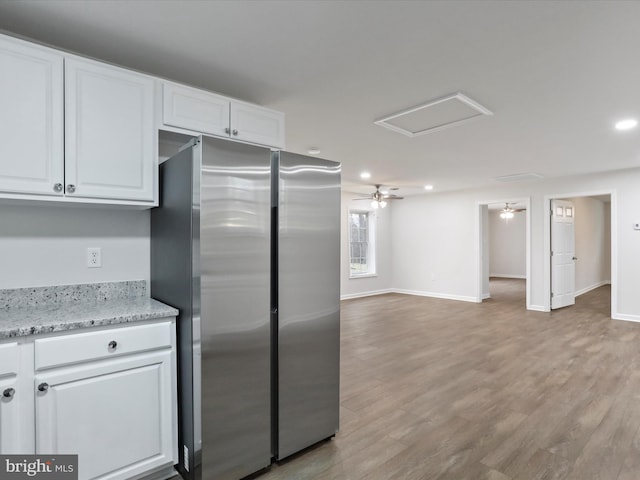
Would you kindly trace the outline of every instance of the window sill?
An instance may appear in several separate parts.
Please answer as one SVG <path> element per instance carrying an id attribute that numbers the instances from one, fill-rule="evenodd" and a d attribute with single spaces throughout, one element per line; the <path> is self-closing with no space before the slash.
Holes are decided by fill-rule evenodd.
<path id="1" fill-rule="evenodd" d="M 349 279 L 368 278 L 375 277 L 379 276 L 375 273 L 366 273 L 368 274 L 364 274 L 350 275 Z"/>

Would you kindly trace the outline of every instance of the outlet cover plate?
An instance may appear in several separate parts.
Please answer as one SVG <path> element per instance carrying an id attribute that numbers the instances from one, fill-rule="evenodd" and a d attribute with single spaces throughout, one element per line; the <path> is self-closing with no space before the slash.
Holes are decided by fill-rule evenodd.
<path id="1" fill-rule="evenodd" d="M 87 249 L 87 268 L 102 268 L 101 252 L 101 248 L 95 247 Z"/>

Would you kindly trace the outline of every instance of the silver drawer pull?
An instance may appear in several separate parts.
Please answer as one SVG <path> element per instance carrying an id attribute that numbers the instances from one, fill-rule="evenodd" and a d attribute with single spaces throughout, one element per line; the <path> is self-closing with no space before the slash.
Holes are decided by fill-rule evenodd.
<path id="1" fill-rule="evenodd" d="M 62 183 L 56 183 L 53 188 L 54 192 L 62 192 L 63 188 L 63 187 Z"/>
<path id="2" fill-rule="evenodd" d="M 3 397 L 7 398 L 11 398 L 13 397 L 15 393 L 15 389 L 13 388 L 8 388 L 3 391 Z"/>
<path id="3" fill-rule="evenodd" d="M 76 189 L 75 185 L 71 184 L 68 184 L 66 189 L 66 193 L 73 193 L 77 190 Z"/>
<path id="4" fill-rule="evenodd" d="M 49 387 L 48 383 L 44 382 L 40 384 L 39 384 L 37 388 L 39 392 L 44 392 L 48 391 Z"/>
<path id="5" fill-rule="evenodd" d="M 108 347 L 109 350 L 115 350 L 117 347 L 117 342 L 114 340 L 113 340 L 109 342 Z"/>
<path id="6" fill-rule="evenodd" d="M 232 132 L 233 135 L 236 136 L 237 136 L 239 132 L 238 131 L 237 129 L 234 129 Z"/>

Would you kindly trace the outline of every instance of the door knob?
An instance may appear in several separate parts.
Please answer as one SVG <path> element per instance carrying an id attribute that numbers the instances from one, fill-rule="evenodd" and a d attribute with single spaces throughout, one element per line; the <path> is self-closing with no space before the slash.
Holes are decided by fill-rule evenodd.
<path id="1" fill-rule="evenodd" d="M 49 388 L 49 387 L 48 383 L 44 382 L 40 384 L 39 384 L 37 388 L 39 392 L 46 392 Z"/>
<path id="2" fill-rule="evenodd" d="M 15 389 L 13 388 L 8 388 L 3 391 L 3 397 L 7 398 L 11 398 L 13 397 L 15 393 Z"/>
<path id="3" fill-rule="evenodd" d="M 75 185 L 72 184 L 68 184 L 66 190 L 67 193 L 74 193 L 76 189 Z"/>
<path id="4" fill-rule="evenodd" d="M 575 255 L 574 257 L 573 255 L 572 260 L 577 260 L 578 259 Z"/>
<path id="5" fill-rule="evenodd" d="M 53 188 L 54 192 L 62 192 L 63 188 L 63 184 L 61 183 L 56 183 Z"/>

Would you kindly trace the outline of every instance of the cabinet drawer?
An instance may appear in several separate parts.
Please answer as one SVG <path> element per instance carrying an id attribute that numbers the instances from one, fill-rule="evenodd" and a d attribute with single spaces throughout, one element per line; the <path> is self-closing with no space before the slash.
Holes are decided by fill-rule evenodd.
<path id="1" fill-rule="evenodd" d="M 19 357 L 18 344 L 14 342 L 15 343 L 0 344 L 0 376 L 9 375 L 17 375 L 19 364 Z"/>
<path id="2" fill-rule="evenodd" d="M 156 324 L 133 326 L 90 332 L 76 333 L 35 340 L 35 368 L 38 370 L 86 361 L 97 360 L 161 348 L 170 348 L 172 337 L 172 322 L 163 322 Z"/>

